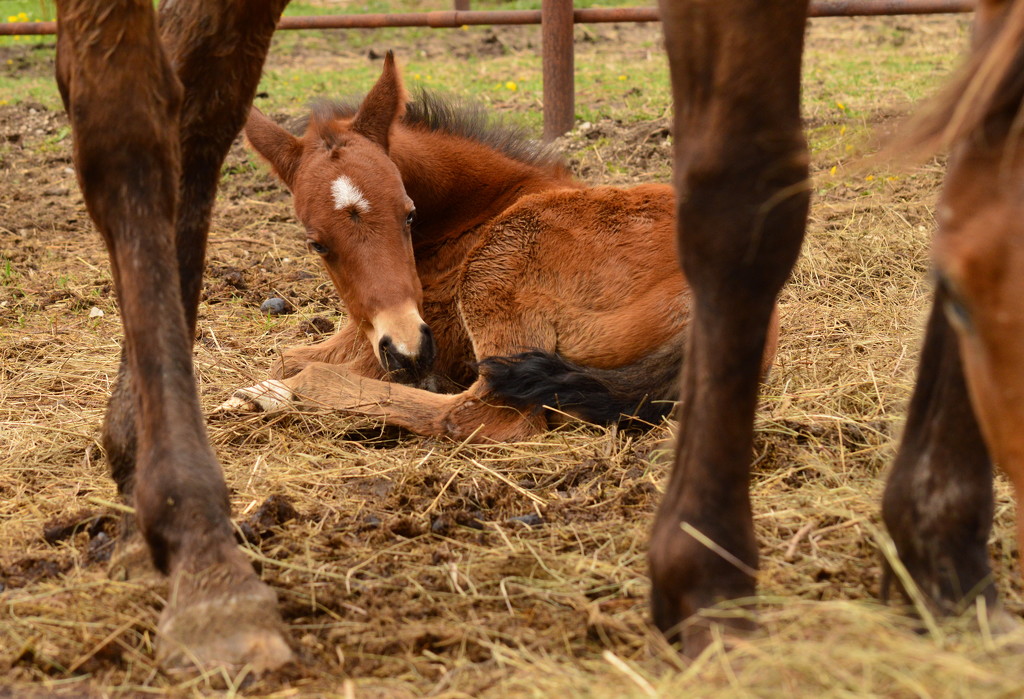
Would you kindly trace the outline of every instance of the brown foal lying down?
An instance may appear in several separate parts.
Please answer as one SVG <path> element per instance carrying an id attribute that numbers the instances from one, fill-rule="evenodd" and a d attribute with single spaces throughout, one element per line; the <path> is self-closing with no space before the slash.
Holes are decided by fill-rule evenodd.
<path id="1" fill-rule="evenodd" d="M 290 190 L 311 251 L 319 255 L 350 315 L 340 333 L 319 345 L 289 350 L 275 370 L 278 378 L 238 391 L 224 409 L 276 409 L 299 403 L 381 418 L 419 434 L 500 441 L 522 439 L 544 429 L 557 411 L 602 424 L 632 417 L 655 423 L 673 407 L 692 300 L 677 259 L 673 191 L 669 185 L 644 185 L 633 188 L 589 187 L 577 181 L 551 155 L 514 132 L 489 126 L 480 111 L 458 109 L 427 94 L 409 105 L 391 54 L 378 81 L 359 107 L 317 104 L 302 138 L 296 138 L 254 109 L 244 132 Z M 774 325 L 763 363 L 770 362 L 775 346 Z"/>

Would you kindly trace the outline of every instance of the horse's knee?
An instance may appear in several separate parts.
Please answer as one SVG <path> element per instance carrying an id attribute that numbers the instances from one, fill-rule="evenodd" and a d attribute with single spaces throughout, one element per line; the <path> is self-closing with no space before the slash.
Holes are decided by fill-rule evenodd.
<path id="1" fill-rule="evenodd" d="M 730 149 L 702 153 L 688 166 L 683 166 L 677 178 L 680 194 L 677 206 L 680 248 L 684 273 L 696 290 L 726 286 L 733 295 L 748 289 L 757 294 L 762 288 L 774 295 L 788 276 L 802 242 L 810 195 L 807 150 L 800 136 L 776 149 L 744 154 L 742 158 Z"/>

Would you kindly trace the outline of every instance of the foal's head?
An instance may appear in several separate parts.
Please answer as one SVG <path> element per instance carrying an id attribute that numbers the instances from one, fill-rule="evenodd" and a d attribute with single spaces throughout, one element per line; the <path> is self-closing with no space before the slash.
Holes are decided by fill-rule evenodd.
<path id="1" fill-rule="evenodd" d="M 390 128 L 404 113 L 406 98 L 391 52 L 387 53 L 383 73 L 352 118 L 338 118 L 328 109 L 314 110 L 305 134 L 297 139 L 254 108 L 244 129 L 248 140 L 292 192 L 296 214 L 305 228 L 307 244 L 312 252 L 320 256 L 353 321 L 363 329 L 384 369 L 417 378 L 430 368 L 435 354 L 431 332 L 421 318 L 422 290 L 414 259 L 410 233 L 415 205 L 407 195 L 399 171 L 388 155 Z"/>

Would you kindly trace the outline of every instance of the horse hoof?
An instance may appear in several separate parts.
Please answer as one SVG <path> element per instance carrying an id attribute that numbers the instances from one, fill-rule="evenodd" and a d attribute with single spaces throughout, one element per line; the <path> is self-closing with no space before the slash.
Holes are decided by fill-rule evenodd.
<path id="1" fill-rule="evenodd" d="M 276 670 L 293 660 L 293 653 L 287 641 L 284 625 L 277 610 L 277 601 L 275 592 L 252 574 L 239 581 L 229 568 L 223 564 L 198 575 L 181 574 L 173 586 L 172 597 L 160 618 L 156 654 L 158 665 L 170 675 L 181 677 L 221 671 L 233 680 L 246 671 L 256 676 Z"/>
<path id="2" fill-rule="evenodd" d="M 236 390 L 232 396 L 214 411 L 218 413 L 229 412 L 273 412 L 287 409 L 293 405 L 294 395 L 288 387 L 281 381 L 272 379 L 253 386 Z"/>

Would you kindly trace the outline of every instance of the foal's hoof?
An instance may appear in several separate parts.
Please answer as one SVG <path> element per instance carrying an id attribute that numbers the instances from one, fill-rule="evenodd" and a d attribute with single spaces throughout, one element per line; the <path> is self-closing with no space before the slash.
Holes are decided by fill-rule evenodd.
<path id="1" fill-rule="evenodd" d="M 290 389 L 280 380 L 273 379 L 265 381 L 253 386 L 236 390 L 232 396 L 218 407 L 214 412 L 271 412 L 285 410 L 293 405 L 294 395 Z"/>
<path id="2" fill-rule="evenodd" d="M 257 675 L 278 669 L 293 659 L 293 653 L 286 640 L 285 628 L 277 609 L 276 595 L 272 589 L 251 574 L 240 581 L 225 564 L 196 575 L 181 575 L 172 586 L 171 598 L 161 617 L 158 627 L 157 662 L 167 674 L 185 676 L 221 670 L 227 673 L 232 679 L 245 670 Z"/>

